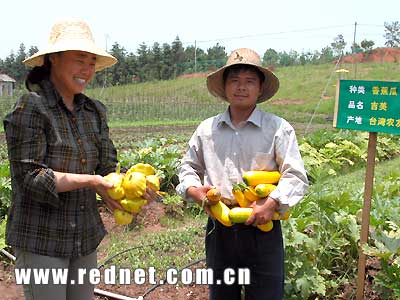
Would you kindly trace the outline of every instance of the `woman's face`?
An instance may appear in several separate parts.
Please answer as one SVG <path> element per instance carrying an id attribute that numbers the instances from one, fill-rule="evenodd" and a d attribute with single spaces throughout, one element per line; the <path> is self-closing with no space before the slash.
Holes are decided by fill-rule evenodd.
<path id="1" fill-rule="evenodd" d="M 66 51 L 58 53 L 50 55 L 50 60 L 52 64 L 50 78 L 53 83 L 63 98 L 68 98 L 73 100 L 74 95 L 82 92 L 86 86 L 93 77 L 95 73 L 96 55 L 87 52 L 79 51 Z"/>

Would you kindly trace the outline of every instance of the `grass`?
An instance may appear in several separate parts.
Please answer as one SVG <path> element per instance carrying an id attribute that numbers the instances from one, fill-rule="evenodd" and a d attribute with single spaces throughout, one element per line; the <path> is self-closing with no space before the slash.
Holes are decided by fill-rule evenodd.
<path id="1" fill-rule="evenodd" d="M 152 230 L 150 231 L 138 226 L 129 231 L 125 230 L 121 232 L 110 235 L 108 240 L 104 240 L 100 245 L 99 250 L 100 256 L 106 256 L 99 264 L 106 266 L 115 264 L 121 267 L 125 266 L 133 269 L 138 268 L 142 268 L 146 269 L 151 266 L 156 268 L 158 276 L 164 274 L 167 269 L 172 267 L 181 268 L 196 260 L 204 259 L 205 255 L 203 242 L 204 242 L 206 215 L 202 214 L 195 217 L 186 211 L 184 218 L 179 220 L 174 217 L 164 216 L 163 221 L 167 225 L 156 231 Z M 127 252 L 126 249 L 132 249 Z M 134 233 L 135 237 L 131 238 Z M 115 255 L 117 256 L 110 260 Z"/>
<path id="2" fill-rule="evenodd" d="M 119 121 L 117 120 L 109 122 L 109 126 L 110 128 L 125 127 L 135 127 L 156 126 L 178 126 L 183 125 L 181 126 L 192 125 L 198 125 L 202 120 L 198 119 L 200 120 L 161 120 L 149 121 L 151 120 L 145 121 L 137 121 L 133 122 L 129 121 Z"/>

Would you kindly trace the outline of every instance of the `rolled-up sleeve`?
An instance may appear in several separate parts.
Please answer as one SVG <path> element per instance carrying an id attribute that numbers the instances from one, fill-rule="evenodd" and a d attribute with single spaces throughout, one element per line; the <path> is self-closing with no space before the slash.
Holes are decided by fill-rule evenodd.
<path id="1" fill-rule="evenodd" d="M 270 193 L 270 197 L 279 201 L 281 205 L 280 211 L 284 211 L 298 203 L 303 198 L 308 186 L 308 181 L 302 158 L 299 149 L 294 129 L 286 122 L 284 122 L 281 128 L 281 132 L 277 134 L 277 142 L 275 146 L 276 159 L 281 175 L 279 182 L 276 189 Z"/>
<path id="2" fill-rule="evenodd" d="M 27 96 L 20 99 L 11 113 L 7 115 L 4 121 L 4 126 L 8 147 L 8 153 L 10 164 L 11 175 L 16 181 L 16 187 L 23 193 L 24 198 L 58 207 L 60 202 L 56 188 L 55 180 L 53 171 L 46 166 L 44 162 L 47 145 L 46 140 L 44 119 L 34 105 L 34 100 Z"/>
<path id="3" fill-rule="evenodd" d="M 198 187 L 202 186 L 202 179 L 204 175 L 204 163 L 200 157 L 203 157 L 201 151 L 201 147 L 199 147 L 199 140 L 197 136 L 197 130 L 191 138 L 189 142 L 189 146 L 187 151 L 182 160 L 180 165 L 178 169 L 179 183 L 176 188 L 177 193 L 182 197 L 189 200 L 186 195 L 186 191 L 190 186 Z"/>

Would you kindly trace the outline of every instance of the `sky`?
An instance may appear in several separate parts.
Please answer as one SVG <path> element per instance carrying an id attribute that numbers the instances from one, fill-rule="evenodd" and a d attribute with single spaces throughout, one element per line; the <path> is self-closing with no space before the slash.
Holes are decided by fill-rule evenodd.
<path id="1" fill-rule="evenodd" d="M 16 53 L 23 42 L 27 50 L 32 46 L 37 46 L 40 50 L 46 46 L 51 27 L 58 20 L 68 18 L 80 18 L 88 23 L 98 46 L 108 50 L 116 42 L 134 55 L 142 42 L 151 47 L 155 42 L 171 44 L 178 35 L 184 47 L 195 45 L 205 51 L 218 43 L 223 46 L 228 54 L 236 48 L 246 47 L 254 49 L 262 56 L 269 47 L 279 52 L 295 50 L 299 53 L 319 50 L 331 44 L 338 35 L 342 34 L 347 45 L 345 50 L 349 50 L 354 38 L 357 44 L 365 39 L 374 41 L 374 47 L 383 47 L 385 42 L 384 33 L 384 23 L 400 22 L 400 0 L 336 0 L 331 1 L 321 0 L 199 0 L 195 1 L 189 0 L 94 0 L 4 0 L 0 6 L 0 58 L 4 59 L 12 52 Z"/>

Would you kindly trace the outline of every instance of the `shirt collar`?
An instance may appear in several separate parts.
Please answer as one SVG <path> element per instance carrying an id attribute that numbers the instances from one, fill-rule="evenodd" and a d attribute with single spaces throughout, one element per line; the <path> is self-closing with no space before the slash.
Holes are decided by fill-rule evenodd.
<path id="1" fill-rule="evenodd" d="M 55 107 L 58 103 L 63 104 L 61 95 L 58 92 L 55 88 L 53 84 L 50 80 L 43 80 L 40 84 L 41 88 L 45 95 L 49 103 L 50 108 L 51 107 Z M 75 106 L 76 106 L 75 110 L 79 110 L 85 104 L 85 108 L 89 108 L 87 101 L 88 99 L 84 94 L 80 93 L 81 94 L 76 94 L 74 97 Z"/>
<path id="2" fill-rule="evenodd" d="M 251 123 L 258 127 L 261 127 L 262 113 L 257 107 L 256 107 L 251 114 L 246 123 Z M 233 128 L 235 128 L 235 127 L 232 123 L 230 116 L 229 110 L 229 106 L 221 115 L 217 123 L 219 125 L 223 124 L 224 123 L 228 125 Z"/>

